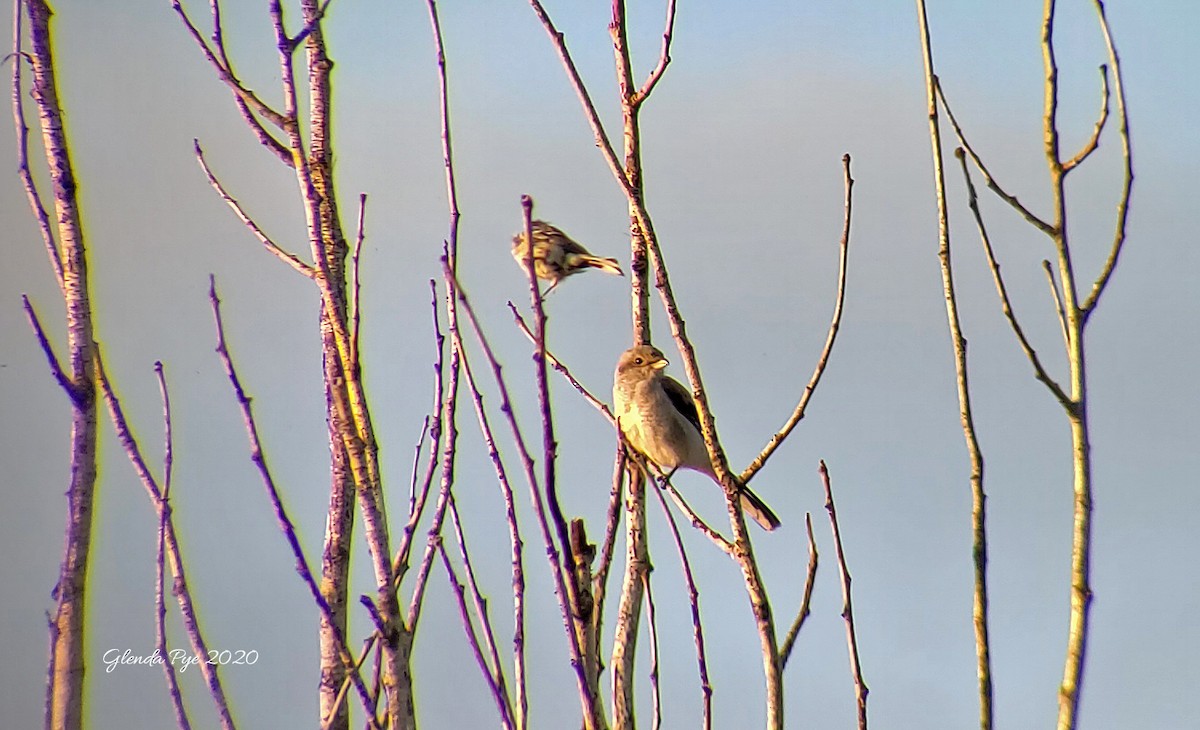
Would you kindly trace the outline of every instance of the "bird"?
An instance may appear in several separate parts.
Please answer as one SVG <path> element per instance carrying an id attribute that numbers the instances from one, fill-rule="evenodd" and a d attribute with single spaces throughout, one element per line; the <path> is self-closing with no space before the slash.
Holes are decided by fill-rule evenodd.
<path id="1" fill-rule="evenodd" d="M 557 227 L 541 220 L 532 220 L 532 228 L 534 269 L 538 278 L 551 282 L 550 286 L 542 296 L 548 295 L 564 278 L 590 268 L 598 269 L 607 273 L 620 276 L 624 275 L 616 259 L 599 257 L 593 255 Z M 512 255 L 520 266 L 527 271 L 529 251 L 525 233 L 523 229 L 513 236 Z"/>
<path id="2" fill-rule="evenodd" d="M 690 469 L 704 474 L 720 484 L 704 443 L 695 401 L 687 388 L 663 372 L 669 362 L 660 350 L 650 345 L 640 345 L 627 350 L 620 356 L 615 370 L 613 391 L 614 411 L 619 428 L 630 446 L 651 461 L 669 478 L 677 469 Z M 762 499 L 736 479 L 742 510 L 769 532 L 780 526 L 780 519 Z"/>

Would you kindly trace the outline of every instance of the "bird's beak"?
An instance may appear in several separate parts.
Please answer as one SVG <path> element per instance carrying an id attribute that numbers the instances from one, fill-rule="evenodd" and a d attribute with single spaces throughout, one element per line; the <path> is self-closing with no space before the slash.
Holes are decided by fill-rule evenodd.
<path id="1" fill-rule="evenodd" d="M 660 370 L 664 368 L 669 364 L 669 360 L 664 358 L 651 364 L 651 367 L 655 370 Z"/>

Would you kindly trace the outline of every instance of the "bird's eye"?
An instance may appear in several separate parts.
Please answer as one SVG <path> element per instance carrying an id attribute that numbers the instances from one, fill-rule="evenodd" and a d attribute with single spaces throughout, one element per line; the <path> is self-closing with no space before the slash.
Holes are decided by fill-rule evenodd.
<path id="1" fill-rule="evenodd" d="M 634 361 L 636 365 L 640 365 L 644 364 L 644 359 L 640 357 L 636 357 Z"/>

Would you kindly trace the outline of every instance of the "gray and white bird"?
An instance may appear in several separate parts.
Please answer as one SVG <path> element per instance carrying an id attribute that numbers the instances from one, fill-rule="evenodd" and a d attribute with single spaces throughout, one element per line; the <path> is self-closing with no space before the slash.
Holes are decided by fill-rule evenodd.
<path id="1" fill-rule="evenodd" d="M 534 269 L 538 278 L 552 283 L 543 296 L 547 295 L 566 277 L 588 269 L 597 269 L 610 274 L 624 276 L 617 259 L 594 256 L 560 229 L 541 220 L 533 220 L 532 227 Z M 513 238 L 512 253 L 514 258 L 522 268 L 527 270 L 529 251 L 525 234 L 522 229 Z"/>
<path id="2" fill-rule="evenodd" d="M 686 387 L 663 372 L 669 362 L 659 349 L 643 344 L 628 350 L 621 355 L 616 368 L 613 391 L 615 415 L 620 429 L 629 444 L 669 476 L 678 469 L 690 469 L 705 474 L 719 484 L 702 436 L 698 412 L 692 396 Z M 768 505 L 744 484 L 738 484 L 742 510 L 766 530 L 774 530 L 782 523 Z"/>

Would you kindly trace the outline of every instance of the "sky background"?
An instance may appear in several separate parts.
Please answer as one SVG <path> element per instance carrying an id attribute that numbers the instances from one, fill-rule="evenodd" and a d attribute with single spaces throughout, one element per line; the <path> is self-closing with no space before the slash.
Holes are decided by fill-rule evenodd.
<path id="1" fill-rule="evenodd" d="M 806 563 L 804 513 L 812 512 L 822 559 L 812 610 L 784 677 L 789 726 L 853 727 L 854 710 L 836 570 L 816 463 L 828 461 L 853 581 L 859 644 L 875 728 L 968 728 L 977 718 L 971 609 L 970 493 L 937 260 L 936 217 L 916 16 L 912 4 L 862 0 L 839 3 L 680 4 L 670 69 L 642 113 L 646 195 L 731 464 L 744 467 L 791 411 L 821 348 L 832 307 L 842 215 L 842 154 L 850 152 L 857 186 L 843 333 L 806 418 L 753 483 L 785 523 L 770 536 L 751 528 L 782 634 L 798 606 Z M 269 458 L 311 561 L 321 552 L 328 478 L 315 287 L 260 248 L 207 185 L 190 152 L 198 137 L 216 173 L 280 244 L 306 256 L 295 178 L 257 144 L 166 1 L 61 2 L 54 21 L 59 81 L 84 212 L 97 336 L 130 420 L 153 459 L 161 453 L 161 413 L 152 365 L 162 359 L 171 386 L 177 454 L 173 501 L 193 593 L 210 647 L 259 651 L 258 664 L 222 670 L 233 711 L 244 727 L 313 727 L 316 713 L 316 616 L 250 460 L 237 407 L 217 359 L 206 289 L 212 272 L 221 291 L 230 346 L 255 405 Z M 1095 488 L 1092 630 L 1081 712 L 1083 727 L 1182 729 L 1200 725 L 1195 521 L 1200 505 L 1198 215 L 1192 192 L 1200 151 L 1197 135 L 1200 5 L 1164 0 L 1108 5 L 1124 68 L 1137 173 L 1127 249 L 1087 333 Z M 363 354 L 395 533 L 431 385 L 430 290 L 446 228 L 434 57 L 424 2 L 334 3 L 325 28 L 335 67 L 336 178 L 348 227 L 358 192 L 369 193 L 363 263 Z M 535 197 L 537 212 L 598 253 L 628 261 L 626 208 L 539 23 L 524 2 L 443 3 L 461 211 L 460 275 L 503 361 L 524 424 L 537 414 L 526 340 L 513 328 L 504 301 L 527 296 L 508 250 L 523 193 Z M 948 169 L 961 308 L 990 499 L 992 647 L 997 725 L 1044 728 L 1053 722 L 1066 638 L 1072 502 L 1069 430 L 1057 404 L 1034 378 L 998 308 L 956 166 Z M 0 268 L 0 552 L 0 716 L 7 727 L 36 727 L 42 712 L 47 612 L 61 554 L 70 412 L 21 313 L 20 295 L 27 292 L 63 352 L 63 308 L 16 173 L 12 127 L 0 124 L 0 207 L 6 264 Z M 1049 216 L 1041 133 L 1040 3 L 930 3 L 936 64 L 958 117 L 998 178 L 1036 212 Z M 91 728 L 161 728 L 172 724 L 160 669 L 102 666 L 106 650 L 153 651 L 154 509 L 104 421 L 90 579 L 87 700 Z M 717 728 L 758 727 L 764 714 L 758 645 L 737 567 L 699 535 L 686 531 L 706 622 Z M 443 572 L 433 573 L 414 654 L 419 720 L 429 728 L 495 727 L 494 706 L 470 656 Z M 572 279 L 550 299 L 550 346 L 591 390 L 607 400 L 615 358 L 630 344 L 627 280 L 591 275 Z M 463 401 L 456 493 L 502 638 L 510 635 L 508 546 L 498 493 L 469 406 Z M 700 707 L 686 593 L 659 507 L 649 507 L 667 728 L 697 727 Z M 559 379 L 553 381 L 564 510 L 601 532 L 615 442 L 610 426 Z M 579 711 L 545 563 L 525 508 L 533 725 L 574 726 Z M 981 190 L 983 206 L 1019 315 L 1052 375 L 1066 380 L 1065 359 L 1040 264 L 1050 243 Z M 1103 45 L 1088 3 L 1059 3 L 1060 127 L 1069 154 L 1087 139 L 1097 112 Z M 1121 163 L 1113 126 L 1095 156 L 1067 182 L 1077 275 L 1087 288 L 1108 252 Z M 547 2 L 612 133 L 619 121 L 606 3 Z M 276 104 L 278 73 L 265 3 L 231 3 L 224 13 L 229 50 L 246 83 Z M 638 79 L 655 64 L 662 27 L 661 3 L 630 3 L 630 33 Z M 701 475 L 677 480 L 699 511 L 722 523 L 722 497 Z M 217 726 L 193 667 L 185 685 L 194 728 Z M 653 332 L 671 357 L 666 321 L 656 307 Z M 356 594 L 371 586 L 360 541 Z M 11 24 L 0 22 L 0 47 L 11 47 Z M 189 3 L 202 24 L 208 3 Z"/>

